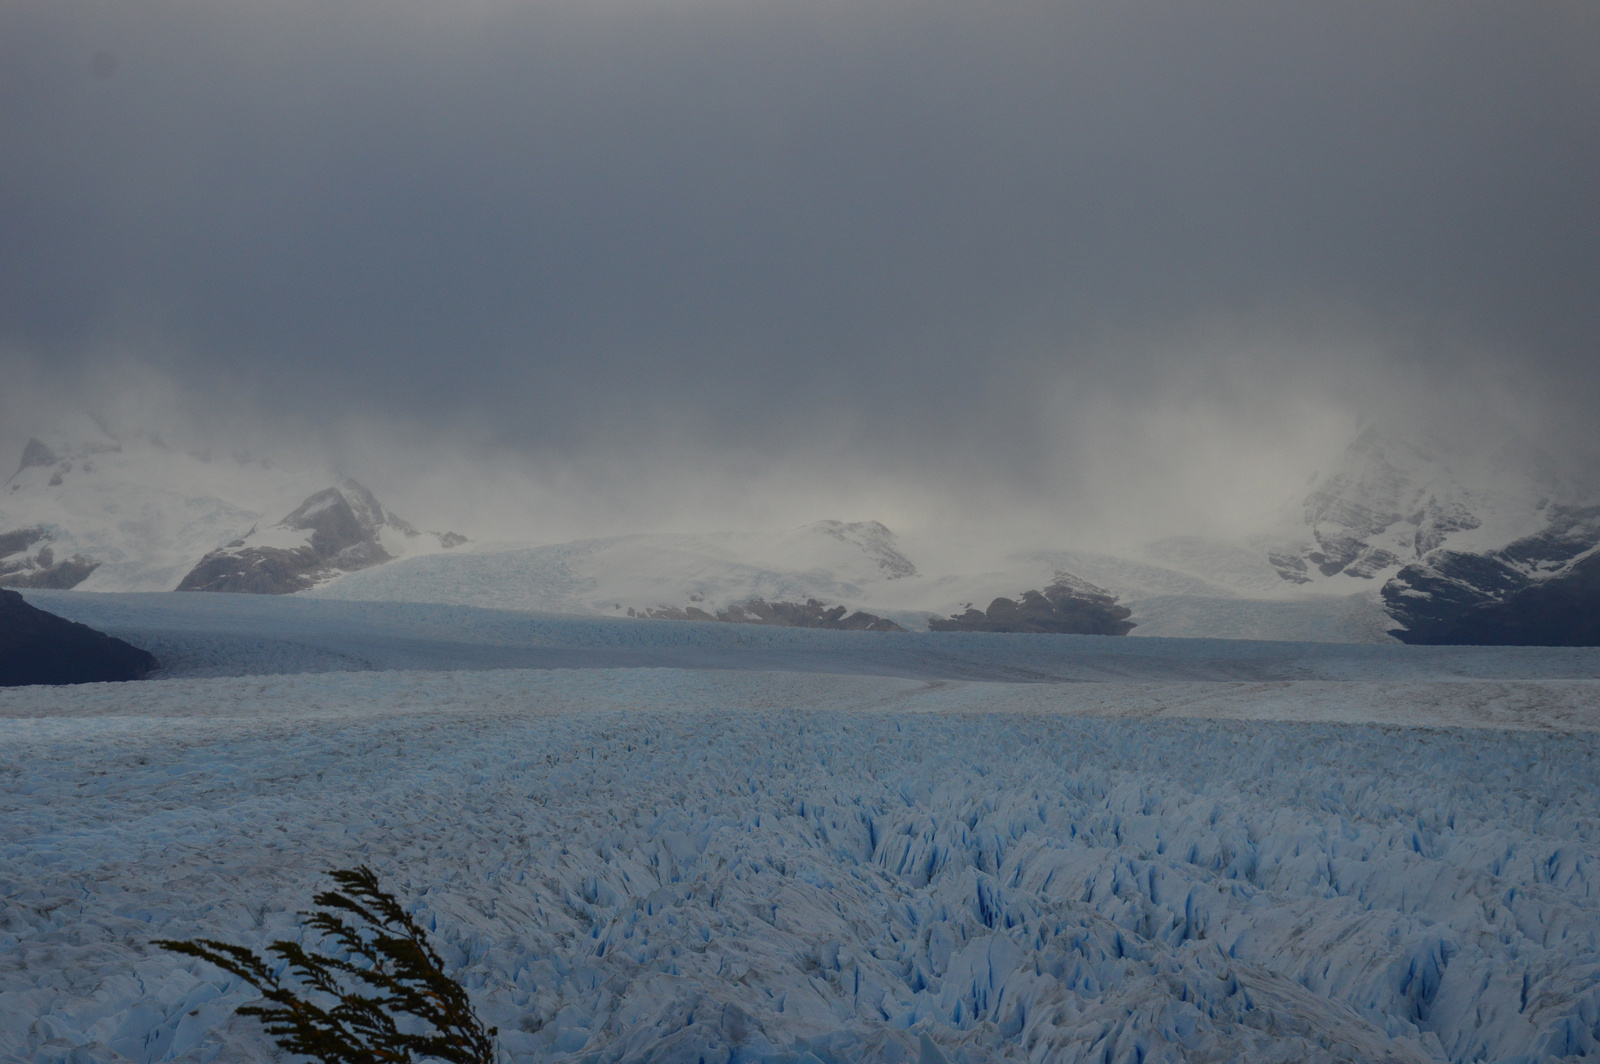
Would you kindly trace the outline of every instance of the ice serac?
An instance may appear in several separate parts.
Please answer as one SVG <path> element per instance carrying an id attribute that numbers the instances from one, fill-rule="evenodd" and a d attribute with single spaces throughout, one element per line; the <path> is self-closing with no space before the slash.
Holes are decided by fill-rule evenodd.
<path id="1" fill-rule="evenodd" d="M 0 687 L 44 684 L 55 685 L 134 680 L 157 668 L 157 661 L 150 653 L 82 624 L 67 620 L 29 605 L 18 592 L 0 589 Z"/>
<path id="2" fill-rule="evenodd" d="M 404 542 L 423 535 L 401 518 L 385 510 L 371 492 L 354 480 L 348 480 L 312 495 L 281 521 L 265 530 L 252 529 L 246 536 L 207 554 L 182 580 L 176 590 L 268 594 L 284 594 L 309 589 L 338 576 L 388 562 L 404 552 Z M 462 539 L 451 533 L 452 546 Z M 442 547 L 446 536 L 438 536 Z"/>
<path id="3" fill-rule="evenodd" d="M 1402 570 L 1384 586 L 1382 594 L 1391 616 L 1401 625 L 1392 634 L 1405 642 L 1426 644 L 1600 646 L 1600 506 L 1576 507 L 1550 506 L 1547 527 L 1495 550 L 1477 552 L 1438 550 Z"/>
<path id="4" fill-rule="evenodd" d="M 1132 610 L 1118 604 L 1116 596 L 1069 573 L 1057 571 L 1053 582 L 1042 590 L 1030 590 L 1022 593 L 1019 601 L 1001 597 L 993 600 L 987 610 L 978 610 L 969 604 L 965 611 L 947 619 L 929 618 L 930 631 L 970 631 L 1124 636 L 1136 626 L 1128 620 Z"/>
<path id="5" fill-rule="evenodd" d="M 517 1064 L 1104 1064 L 1340 1064 L 1594 1061 L 1600 1050 L 1600 894 L 1595 887 L 1600 758 L 1592 680 L 1513 683 L 976 684 L 766 671 L 544 668 L 466 672 L 351 672 L 0 693 L 6 948 L 0 950 L 0 1061 L 215 1064 L 279 1059 L 260 1024 L 233 1011 L 260 998 L 221 971 L 148 947 L 152 938 L 216 938 L 256 949 L 300 935 L 296 913 L 336 866 L 366 860 L 402 898 Z M 1421 660 L 1584 662 L 1591 677 L 1600 654 L 1388 647 L 1381 654 L 1410 675 Z M 316 615 L 304 599 L 158 595 L 146 609 Z M 1498 702 L 1513 691 L 1532 712 L 1523 730 L 1462 726 L 1461 706 Z M 729 638 L 727 627 L 607 623 L 653 639 Z M 1316 648 L 1193 647 L 1244 664 L 1265 650 L 1294 665 Z M 362 612 L 347 604 L 317 625 L 324 642 Z M 1101 639 L 1102 656 L 1176 650 Z M 1431 711 L 1402 722 L 1393 713 L 1428 689 Z M 954 644 L 962 639 L 893 636 L 854 644 Z M 1161 719 L 1197 700 L 1230 712 Z M 968 639 L 1018 650 L 1068 640 Z M 769 629 L 754 634 L 813 642 L 830 633 Z M 1319 704 L 1340 723 L 1304 719 Z M 461 611 L 435 610 L 453 633 Z"/>

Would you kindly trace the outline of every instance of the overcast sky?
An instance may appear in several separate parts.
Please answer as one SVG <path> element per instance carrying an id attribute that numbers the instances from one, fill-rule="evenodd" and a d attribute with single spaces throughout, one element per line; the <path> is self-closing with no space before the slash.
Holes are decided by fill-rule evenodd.
<path id="1" fill-rule="evenodd" d="M 529 534 L 839 516 L 929 523 L 965 513 L 1089 526 L 1224 528 L 1244 520 L 1368 414 L 1509 418 L 1567 455 L 1592 454 L 1600 423 L 1600 6 L 1593 3 L 945 3 L 938 0 L 588 0 L 565 3 L 8 1 L 0 13 L 0 436 L 7 447 L 74 402 L 212 437 L 319 448 L 417 506 L 563 512 Z"/>

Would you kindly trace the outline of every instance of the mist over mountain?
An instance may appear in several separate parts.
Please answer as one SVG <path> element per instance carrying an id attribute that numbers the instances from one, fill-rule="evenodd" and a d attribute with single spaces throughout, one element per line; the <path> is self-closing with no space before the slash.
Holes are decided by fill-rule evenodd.
<path id="1" fill-rule="evenodd" d="M 1363 416 L 1471 426 L 1488 410 L 1551 455 L 1596 464 L 1600 318 L 1600 140 L 1600 28 L 1590 6 L 1557 4 L 1522 13 L 1484 2 L 1323 7 L 1003 4 L 981 12 L 903 2 L 621 5 L 301 5 L 21 0 L 0 27 L 0 143 L 10 164 L 0 194 L 0 453 L 15 454 L 68 410 L 93 409 L 120 436 L 153 431 L 181 448 L 319 462 L 355 477 L 419 527 L 462 527 L 476 539 L 568 540 L 662 529 L 797 527 L 826 516 L 904 527 L 965 525 L 1017 547 L 1065 531 L 1077 545 L 1118 550 L 1135 538 L 1246 536 L 1346 445 Z M 1375 567 L 1330 541 L 1307 566 Z"/>
<path id="2" fill-rule="evenodd" d="M 281 467 L 269 459 L 178 449 L 154 434 L 117 438 L 90 418 L 80 418 L 66 430 L 28 439 L 16 472 L 0 486 L 0 586 L 101 591 L 201 590 L 282 593 L 307 589 L 340 574 L 421 551 L 450 549 L 466 541 L 458 532 L 422 533 L 383 507 L 368 489 L 317 464 Z"/>
<path id="3" fill-rule="evenodd" d="M 0 25 L 0 140 L 9 163 L 0 197 L 0 454 L 26 457 L 2 500 L 5 583 L 50 588 L 178 587 L 210 555 L 191 586 L 296 588 L 391 581 L 399 570 L 443 591 L 451 565 L 482 594 L 583 608 L 687 609 L 701 582 L 728 590 L 718 610 L 755 600 L 846 605 L 905 623 L 1050 587 L 1057 569 L 1118 595 L 1139 635 L 1221 625 L 1234 635 L 1443 631 L 1415 603 L 1485 601 L 1466 571 L 1492 555 L 1508 597 L 1555 576 L 1538 538 L 1594 501 L 1600 458 L 1600 200 L 1600 20 L 1583 4 L 1514 13 L 1487 2 L 1323 7 L 1003 4 L 981 12 L 911 3 L 592 5 L 229 5 L 22 0 Z M 821 521 L 886 528 L 916 575 L 897 580 L 787 556 L 789 538 Z M 467 572 L 495 542 L 535 552 L 571 544 L 560 576 L 528 592 Z M 286 519 L 329 489 L 352 510 L 340 532 Z M 443 562 L 431 531 L 469 536 L 473 561 Z M 365 522 L 341 486 L 352 476 L 387 517 Z M 629 585 L 575 560 L 651 576 Z"/>
<path id="4" fill-rule="evenodd" d="M 334 868 L 369 867 L 429 934 L 430 959 L 495 1033 L 497 1061 L 923 1064 L 1595 1060 L 1600 1039 L 1600 4 L 1592 0 L 1221 0 L 454 0 L 5 0 L 0 15 L 0 1062 L 210 1064 L 278 1059 L 309 1042 L 258 1023 L 263 983 L 151 943 L 348 951 L 296 917 Z M 424 1016 L 356 1034 L 429 1041 Z"/>
<path id="5" fill-rule="evenodd" d="M 1337 459 L 1309 478 L 1299 498 L 1244 535 L 1130 537 L 1114 548 L 1088 549 L 1068 530 L 1009 529 L 1007 535 L 975 540 L 973 524 L 890 526 L 878 521 L 815 520 L 799 526 L 718 527 L 719 514 L 705 514 L 700 532 L 647 531 L 549 543 L 532 527 L 519 539 L 480 542 L 455 531 L 421 531 L 360 483 L 323 467 L 279 468 L 271 462 L 180 451 L 153 437 L 114 438 L 98 428 L 29 441 L 0 497 L 0 586 L 52 589 L 284 593 L 646 618 L 810 626 L 1349 641 L 1590 643 L 1597 607 L 1591 569 L 1600 545 L 1600 500 L 1581 476 L 1510 428 L 1482 426 L 1453 440 L 1437 431 L 1373 423 L 1360 430 Z"/>

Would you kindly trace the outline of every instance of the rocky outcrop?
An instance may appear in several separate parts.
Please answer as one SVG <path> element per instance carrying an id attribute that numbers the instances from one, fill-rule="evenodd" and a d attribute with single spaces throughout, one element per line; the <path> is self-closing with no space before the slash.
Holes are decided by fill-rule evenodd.
<path id="1" fill-rule="evenodd" d="M 1417 644 L 1600 646 L 1600 507 L 1551 507 L 1547 528 L 1493 551 L 1479 553 L 1438 549 L 1420 562 L 1406 566 L 1381 589 L 1385 607 L 1400 626 L 1390 632 L 1404 642 Z"/>
<path id="2" fill-rule="evenodd" d="M 25 446 L 17 472 L 33 467 L 54 465 L 58 460 L 56 454 L 38 438 L 34 437 L 28 440 Z"/>
<path id="3" fill-rule="evenodd" d="M 1370 426 L 1351 444 L 1332 471 L 1319 479 L 1300 505 L 1294 542 L 1276 544 L 1268 550 L 1267 560 L 1283 580 L 1298 586 L 1337 576 L 1371 580 L 1447 546 L 1452 536 L 1482 527 L 1487 516 L 1503 527 L 1508 517 L 1534 528 L 1544 508 L 1571 493 L 1554 460 L 1515 434 L 1486 454 L 1465 454 L 1460 446 L 1418 434 L 1397 436 Z"/>
<path id="4" fill-rule="evenodd" d="M 905 631 L 903 627 L 890 620 L 860 611 L 849 614 L 846 606 L 829 606 L 814 598 L 803 604 L 788 602 L 769 603 L 762 599 L 756 599 L 742 604 L 731 605 L 726 609 L 712 613 L 693 605 L 684 608 L 663 606 L 640 611 L 630 608 L 627 615 L 647 619 L 702 621 L 855 631 Z"/>
<path id="5" fill-rule="evenodd" d="M 1117 596 L 1070 574 L 1057 572 L 1054 581 L 1045 589 L 1024 591 L 1018 600 L 995 598 L 986 610 L 979 610 L 969 604 L 963 612 L 947 619 L 929 618 L 930 631 L 965 631 L 1103 635 L 1122 636 L 1136 626 L 1127 620 L 1132 610 L 1117 604 Z"/>
<path id="6" fill-rule="evenodd" d="M 397 557 L 404 541 L 424 534 L 383 508 L 369 490 L 351 479 L 314 494 L 277 524 L 266 530 L 253 529 L 244 537 L 206 555 L 182 580 L 176 590 L 268 594 L 284 594 L 309 589 L 340 575 L 381 564 Z M 442 547 L 453 547 L 466 540 L 453 532 L 437 536 Z"/>
<path id="7" fill-rule="evenodd" d="M 77 586 L 97 568 L 99 563 L 87 555 L 76 554 L 59 561 L 47 543 L 50 537 L 45 529 L 36 527 L 0 533 L 0 587 L 66 590 Z M 30 553 L 36 544 L 37 551 Z"/>
<path id="8" fill-rule="evenodd" d="M 101 564 L 88 555 L 76 554 L 59 561 L 55 559 L 52 551 L 47 547 L 40 550 L 33 560 L 35 564 L 9 572 L 0 571 L 0 587 L 69 590 L 83 582 Z"/>
<path id="9" fill-rule="evenodd" d="M 72 622 L 31 606 L 16 591 L 0 590 L 0 687 L 39 684 L 69 684 L 137 680 L 158 667 L 156 659 L 146 651 L 81 624 Z"/>

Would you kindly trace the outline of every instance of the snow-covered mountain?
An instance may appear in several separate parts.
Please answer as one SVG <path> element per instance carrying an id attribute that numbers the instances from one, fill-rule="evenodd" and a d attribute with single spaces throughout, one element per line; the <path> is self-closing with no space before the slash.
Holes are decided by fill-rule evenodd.
<path id="1" fill-rule="evenodd" d="M 923 627 L 927 618 L 919 609 L 929 581 L 906 554 L 894 533 L 878 522 L 820 521 L 801 528 L 773 533 L 640 534 L 538 546 L 494 544 L 413 559 L 341 577 L 315 592 L 318 597 L 423 601 L 499 608 L 614 615 L 692 608 L 711 614 L 754 601 L 804 603 L 812 599 L 856 609 L 872 602 L 875 613 Z"/>
<path id="2" fill-rule="evenodd" d="M 335 471 L 317 466 L 289 468 L 244 455 L 183 450 L 154 435 L 117 437 L 86 419 L 65 431 L 29 439 L 15 473 L 0 486 L 0 586 L 113 591 L 173 591 L 211 553 L 236 542 L 256 549 L 308 547 L 312 531 L 284 526 L 325 524 L 348 515 L 361 529 L 355 540 L 367 539 L 371 526 L 385 529 L 376 542 L 390 558 L 445 547 L 439 536 L 407 535 L 408 526 L 389 515 L 363 488 L 351 489 Z M 330 490 L 350 512 L 311 514 L 305 508 L 318 496 L 331 503 Z M 354 566 L 330 558 L 320 579 Z M 347 549 L 349 529 L 331 529 Z"/>
<path id="3" fill-rule="evenodd" d="M 1449 435 L 1408 426 L 1367 426 L 1328 469 L 1315 475 L 1270 528 L 1232 543 L 1178 535 L 1132 547 L 1121 558 L 1075 551 L 1039 551 L 1036 555 L 1119 594 L 1133 609 L 1138 634 L 1379 641 L 1395 637 L 1408 642 L 1600 643 L 1600 491 L 1514 431 L 1483 424 Z"/>
<path id="4" fill-rule="evenodd" d="M 1600 602 L 1589 560 L 1600 547 L 1600 500 L 1562 469 L 1558 461 L 1513 431 L 1481 425 L 1452 436 L 1369 427 L 1354 441 L 1331 471 L 1316 478 L 1293 518 L 1275 535 L 1261 539 L 1269 562 L 1284 582 L 1315 592 L 1377 586 L 1394 635 L 1407 642 L 1594 642 Z"/>
<path id="5" fill-rule="evenodd" d="M 206 554 L 178 585 L 177 590 L 280 594 L 310 589 L 346 573 L 368 569 L 413 552 L 418 540 L 435 549 L 449 549 L 467 541 L 457 533 L 420 533 L 406 521 L 385 510 L 369 490 L 348 477 L 339 484 L 313 494 L 281 521 L 267 528 L 254 528 L 246 535 Z"/>
<path id="6" fill-rule="evenodd" d="M 1073 577 L 1132 610 L 1133 635 L 1365 642 L 1386 641 L 1387 618 L 1375 594 L 1359 597 L 1288 593 L 1280 598 L 1250 597 L 1214 581 L 1149 562 L 1093 552 L 1058 550 L 1001 552 L 927 533 L 900 535 L 875 522 L 824 522 L 776 534 L 652 534 L 536 546 L 476 544 L 342 576 L 307 594 L 317 598 L 417 602 L 595 615 L 716 616 L 754 601 L 804 603 L 812 600 L 884 617 L 910 630 L 927 629 L 931 619 L 964 615 L 972 607 L 986 612 L 999 599 L 1021 600 Z M 895 556 L 905 563 L 881 564 Z"/>
<path id="7" fill-rule="evenodd" d="M 1234 543 L 1177 535 L 1106 554 L 1059 543 L 1010 551 L 931 528 L 899 533 L 874 520 L 827 520 L 776 532 L 651 533 L 550 544 L 466 544 L 456 535 L 420 532 L 382 506 L 367 490 L 327 469 L 285 470 L 265 461 L 181 451 L 148 436 L 122 441 L 96 429 L 29 441 L 17 472 L 0 492 L 0 585 L 116 591 L 185 589 L 309 594 L 333 598 L 429 602 L 610 616 L 772 618 L 871 615 L 913 630 L 1041 595 L 1064 579 L 1091 584 L 1128 611 L 1134 635 L 1337 641 L 1591 641 L 1581 618 L 1600 615 L 1599 508 L 1550 457 L 1512 433 L 1480 428 L 1462 440 L 1397 428 L 1368 428 L 1287 507 L 1275 525 Z"/>
<path id="8" fill-rule="evenodd" d="M 1298 585 L 1384 580 L 1442 547 L 1471 552 L 1493 549 L 1538 532 L 1547 524 L 1551 504 L 1574 501 L 1576 490 L 1562 474 L 1556 460 L 1514 432 L 1487 429 L 1459 439 L 1446 439 L 1435 433 L 1397 431 L 1370 426 L 1356 438 L 1331 470 L 1314 478 L 1311 488 L 1277 534 L 1281 541 L 1268 547 L 1268 560 L 1282 580 Z"/>

